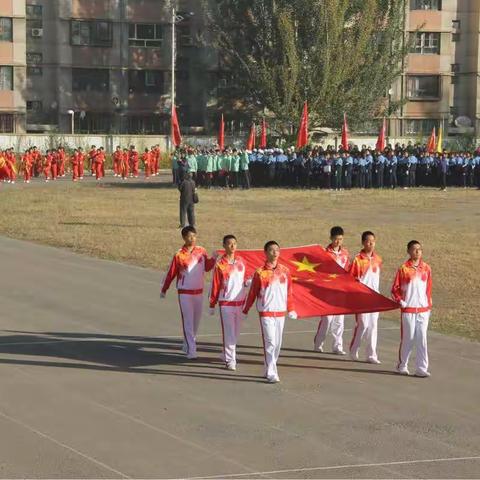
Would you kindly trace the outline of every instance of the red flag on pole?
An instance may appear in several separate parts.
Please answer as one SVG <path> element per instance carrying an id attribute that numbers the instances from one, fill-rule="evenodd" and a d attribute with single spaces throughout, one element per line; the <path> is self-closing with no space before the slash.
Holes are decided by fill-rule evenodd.
<path id="1" fill-rule="evenodd" d="M 382 152 L 385 150 L 386 146 L 386 120 L 384 117 L 381 129 L 379 133 L 379 134 L 376 145 L 376 150 Z"/>
<path id="2" fill-rule="evenodd" d="M 306 100 L 304 105 L 297 138 L 297 149 L 301 149 L 308 144 L 308 105 Z"/>
<path id="3" fill-rule="evenodd" d="M 223 151 L 225 147 L 225 126 L 224 117 L 222 113 L 219 129 L 218 140 L 219 150 Z"/>
<path id="4" fill-rule="evenodd" d="M 267 147 L 267 125 L 265 119 L 263 119 L 262 122 L 262 127 L 260 141 L 259 148 L 264 149 Z"/>
<path id="5" fill-rule="evenodd" d="M 355 279 L 352 275 L 339 266 L 323 247 L 316 245 L 302 247 L 282 248 L 279 262 L 290 270 L 293 286 L 293 298 L 296 311 L 300 318 L 304 318 L 333 315 L 388 311 L 400 308 L 398 304 L 376 292 Z M 238 253 L 245 261 L 247 269 L 246 273 L 247 277 L 252 276 L 256 269 L 265 263 L 265 256 L 262 250 L 238 251 Z"/>
<path id="6" fill-rule="evenodd" d="M 179 147 L 180 146 L 182 141 L 178 119 L 176 109 L 176 108 L 173 104 L 172 108 L 171 121 L 171 128 L 172 142 L 175 147 Z"/>
<path id="7" fill-rule="evenodd" d="M 342 127 L 342 132 L 341 137 L 342 137 L 341 141 L 341 145 L 342 145 L 344 151 L 349 151 L 348 136 L 348 130 L 347 117 L 345 112 L 344 115 L 344 119 Z"/>
<path id="8" fill-rule="evenodd" d="M 246 149 L 251 151 L 252 150 L 255 148 L 255 136 L 256 130 L 255 123 L 253 123 L 251 127 L 250 133 L 249 136 L 247 143 Z"/>
<path id="9" fill-rule="evenodd" d="M 434 126 L 433 129 L 427 145 L 427 152 L 430 153 L 435 153 L 437 144 L 436 139 L 436 130 Z"/>

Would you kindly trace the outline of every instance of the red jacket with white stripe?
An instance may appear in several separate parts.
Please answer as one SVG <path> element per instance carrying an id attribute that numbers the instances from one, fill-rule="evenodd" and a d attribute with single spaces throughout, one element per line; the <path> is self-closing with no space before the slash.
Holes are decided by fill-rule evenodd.
<path id="1" fill-rule="evenodd" d="M 381 267 L 383 262 L 380 256 L 373 252 L 371 256 L 367 255 L 363 250 L 358 254 L 356 255 L 350 268 L 350 273 L 362 283 L 378 293 L 379 292 L 380 274 Z"/>
<path id="2" fill-rule="evenodd" d="M 402 305 L 402 312 L 407 313 L 418 313 L 430 311 L 432 306 L 432 299 L 431 295 L 432 285 L 431 267 L 421 259 L 417 268 L 412 260 L 408 260 L 398 270 L 391 290 L 393 299 Z"/>
<path id="3" fill-rule="evenodd" d="M 326 247 L 326 252 L 330 254 L 337 264 L 343 268 L 348 271 L 350 265 L 349 258 L 350 256 L 348 251 L 346 248 L 342 247 L 337 251 L 334 250 L 331 244 Z"/>
<path id="4" fill-rule="evenodd" d="M 210 295 L 210 307 L 213 308 L 218 302 L 220 306 L 243 306 L 245 299 L 245 287 L 244 282 L 245 278 L 246 266 L 243 259 L 236 255 L 231 263 L 226 256 L 222 256 L 216 263 L 214 270 Z"/>
<path id="5" fill-rule="evenodd" d="M 255 301 L 257 309 L 261 317 L 281 317 L 294 310 L 292 294 L 292 282 L 290 272 L 288 268 L 279 264 L 274 268 L 268 261 L 263 267 L 257 269 L 253 277 L 252 283 L 244 306 L 243 313 L 247 314 Z"/>
<path id="6" fill-rule="evenodd" d="M 212 269 L 215 263 L 215 259 L 208 258 L 207 252 L 203 247 L 195 246 L 191 252 L 184 246 L 174 256 L 169 269 L 165 278 L 161 289 L 162 293 L 166 293 L 173 280 L 177 278 L 176 286 L 179 293 L 190 294 L 202 294 L 204 286 L 204 274 Z"/>

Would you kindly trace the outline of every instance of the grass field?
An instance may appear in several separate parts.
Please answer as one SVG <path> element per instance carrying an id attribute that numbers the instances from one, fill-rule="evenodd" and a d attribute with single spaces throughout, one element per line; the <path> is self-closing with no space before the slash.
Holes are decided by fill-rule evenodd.
<path id="1" fill-rule="evenodd" d="M 200 191 L 201 202 L 197 208 L 199 242 L 210 251 L 219 246 L 224 233 L 234 233 L 239 239 L 241 248 L 260 248 L 266 240 L 274 239 L 287 246 L 317 243 L 326 244 L 331 225 L 342 225 L 346 231 L 346 245 L 353 254 L 360 248 L 360 233 L 369 228 L 377 234 L 377 248 L 384 261 L 382 292 L 388 294 L 395 270 L 404 259 L 406 242 L 414 238 L 423 242 L 425 259 L 432 265 L 434 280 L 434 311 L 432 317 L 432 329 L 480 340 L 480 288 L 476 268 L 480 263 L 480 191 L 454 189 L 444 192 L 429 189 L 386 191 L 358 191 L 340 192 L 262 189 L 247 191 Z M 57 185 L 36 186 L 32 188 L 0 188 L 0 234 L 8 236 L 66 248 L 85 254 L 112 260 L 165 270 L 172 255 L 181 242 L 178 227 L 178 192 L 164 184 L 122 184 L 112 183 L 79 185 L 65 182 Z M 395 318 L 399 313 L 390 313 L 389 318 Z"/>

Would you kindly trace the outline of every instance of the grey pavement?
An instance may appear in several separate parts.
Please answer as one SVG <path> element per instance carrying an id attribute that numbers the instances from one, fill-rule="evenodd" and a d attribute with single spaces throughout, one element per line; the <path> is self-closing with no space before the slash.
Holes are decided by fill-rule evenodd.
<path id="1" fill-rule="evenodd" d="M 0 286 L 0 477 L 5 478 L 402 478 L 480 478 L 480 344 L 430 332 L 431 379 L 405 378 L 392 373 L 398 352 L 399 330 L 396 324 L 382 321 L 379 339 L 380 366 L 312 352 L 315 321 L 288 321 L 279 368 L 282 382 L 272 386 L 261 378 L 263 356 L 257 318 L 253 313 L 243 327 L 237 372 L 226 371 L 219 359 L 221 338 L 218 318 L 205 315 L 200 332 L 200 359 L 189 362 L 181 353 L 181 330 L 175 291 L 170 291 L 165 301 L 158 299 L 160 272 L 85 257 L 65 251 L 0 237 L 1 261 Z M 352 321 L 349 317 L 344 340 L 350 340 Z"/>

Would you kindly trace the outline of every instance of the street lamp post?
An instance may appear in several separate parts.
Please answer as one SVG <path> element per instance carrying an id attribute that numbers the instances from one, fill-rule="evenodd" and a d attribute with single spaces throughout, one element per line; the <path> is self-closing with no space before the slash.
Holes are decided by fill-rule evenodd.
<path id="1" fill-rule="evenodd" d="M 176 52 L 176 24 L 177 20 L 176 15 L 176 11 L 175 7 L 172 7 L 172 35 L 171 44 L 172 48 L 171 57 L 171 97 L 172 113 L 175 106 L 175 74 Z"/>
<path id="2" fill-rule="evenodd" d="M 74 110 L 68 110 L 68 112 L 67 112 L 71 117 L 71 134 L 74 135 L 74 114 L 75 114 Z"/>

